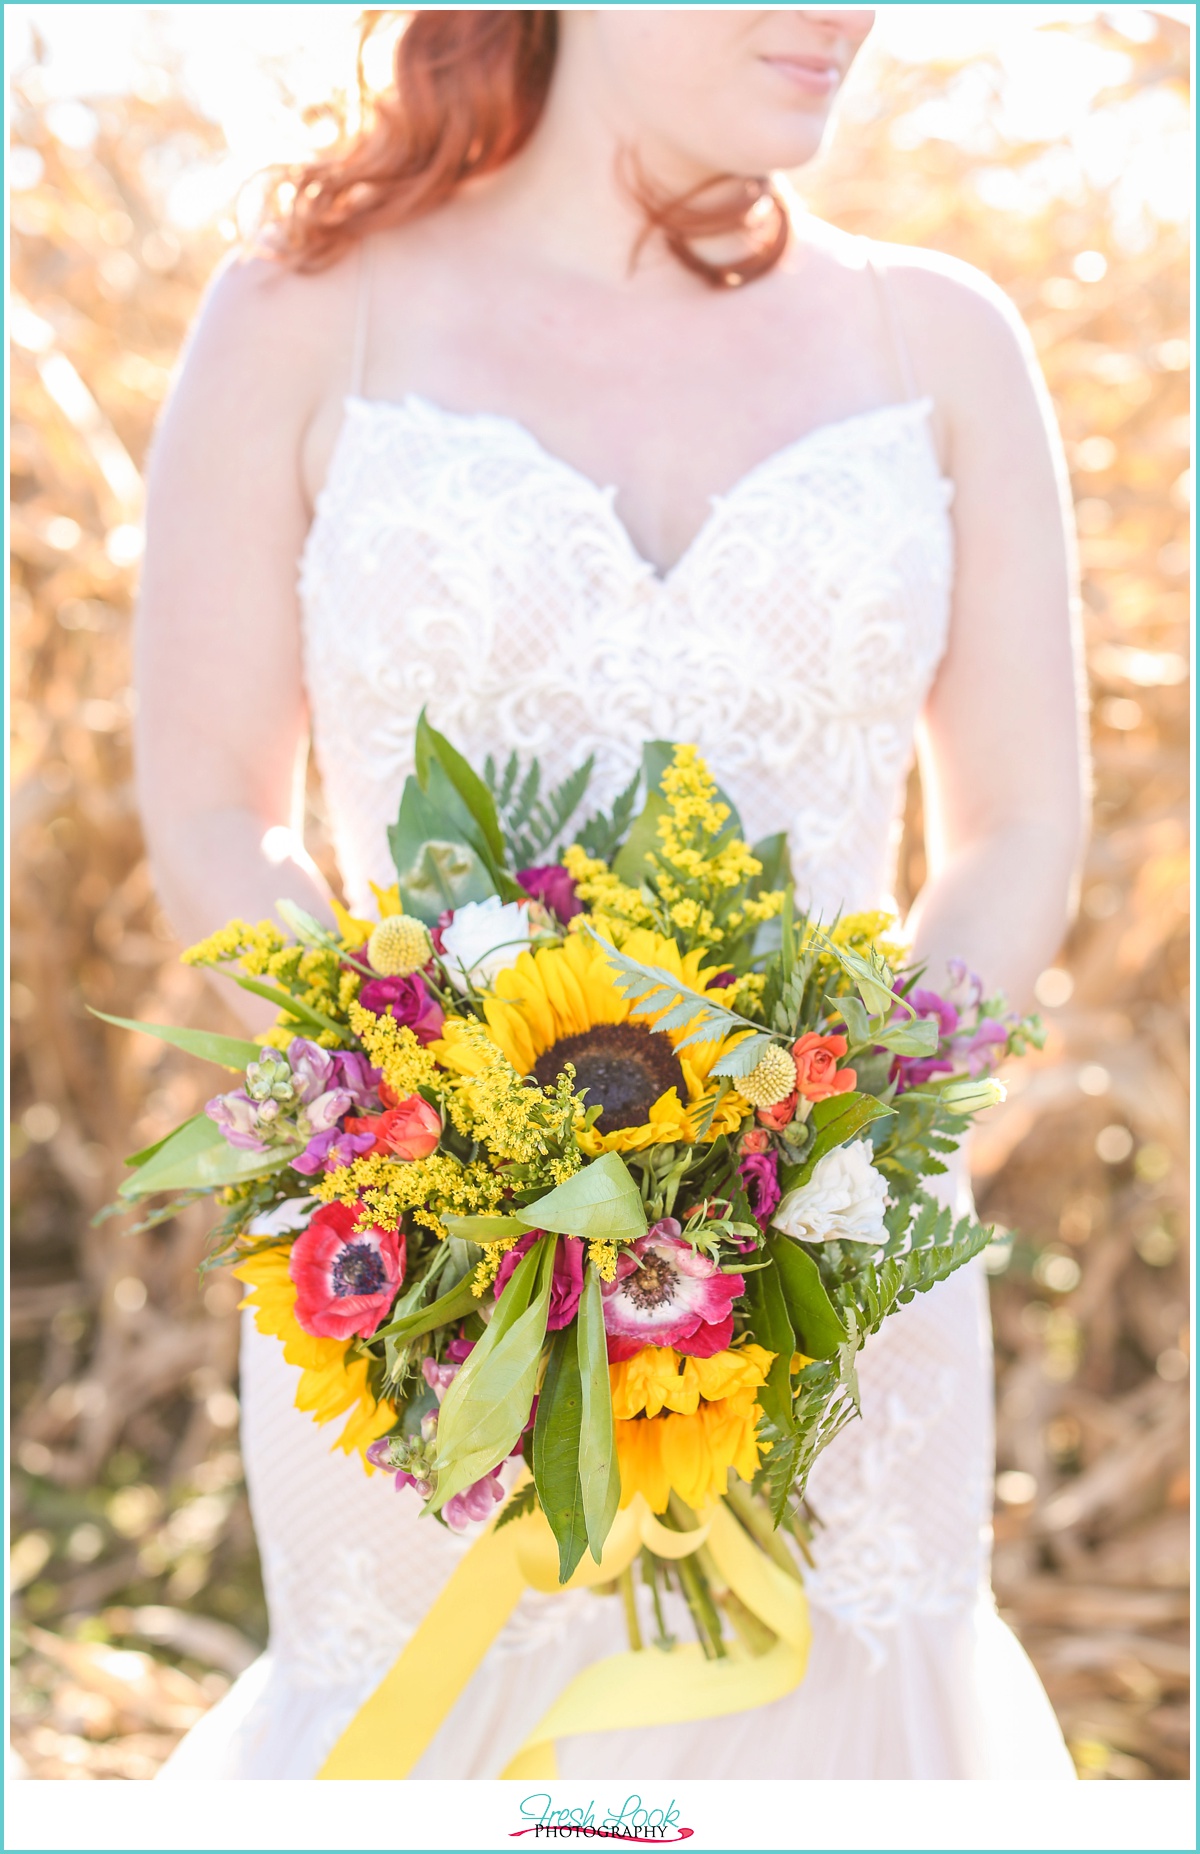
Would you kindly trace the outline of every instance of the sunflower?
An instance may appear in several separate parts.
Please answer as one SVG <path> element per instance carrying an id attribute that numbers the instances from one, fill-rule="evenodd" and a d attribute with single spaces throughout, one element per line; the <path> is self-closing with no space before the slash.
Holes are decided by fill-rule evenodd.
<path id="1" fill-rule="evenodd" d="M 376 1400 L 369 1388 L 367 1362 L 363 1359 L 348 1360 L 346 1341 L 310 1335 L 301 1328 L 293 1312 L 298 1291 L 289 1274 L 289 1249 L 278 1245 L 244 1259 L 232 1272 L 252 1290 L 241 1304 L 252 1309 L 258 1331 L 282 1339 L 285 1362 L 302 1368 L 295 1399 L 296 1408 L 312 1413 L 313 1420 L 322 1425 L 350 1410 L 351 1414 L 335 1445 L 348 1454 L 357 1450 L 364 1455 L 369 1444 L 394 1426 L 397 1414 L 390 1403 Z"/>
<path id="2" fill-rule="evenodd" d="M 639 1492 L 656 1514 L 665 1511 L 672 1489 L 692 1508 L 701 1508 L 725 1492 L 729 1468 L 750 1482 L 759 1464 L 757 1395 L 775 1355 L 752 1343 L 705 1358 L 682 1357 L 670 1348 L 647 1347 L 631 1359 L 610 1366 L 616 1447 L 621 1477 L 621 1506 L 626 1508 Z"/>
<path id="3" fill-rule="evenodd" d="M 639 1151 L 653 1144 L 695 1141 L 711 1101 L 710 1072 L 723 1046 L 714 1040 L 678 1048 L 687 1028 L 657 1034 L 650 1027 L 662 1013 L 632 1015 L 601 945 L 583 935 L 571 934 L 562 945 L 524 953 L 497 977 L 494 991 L 483 999 L 488 1033 L 518 1073 L 551 1086 L 567 1063 L 574 1065 L 576 1089 L 603 1111 L 579 1143 L 591 1157 L 605 1151 Z M 674 941 L 641 928 L 628 936 L 622 950 L 632 958 L 663 969 L 696 991 L 709 992 L 713 974 L 702 970 L 703 950 L 681 955 Z M 430 1050 L 445 1067 L 465 1075 L 477 1073 L 480 1058 L 465 1042 L 453 1017 L 447 1019 L 442 1040 Z M 751 1109 L 732 1090 L 719 1101 L 705 1138 L 736 1130 Z"/>

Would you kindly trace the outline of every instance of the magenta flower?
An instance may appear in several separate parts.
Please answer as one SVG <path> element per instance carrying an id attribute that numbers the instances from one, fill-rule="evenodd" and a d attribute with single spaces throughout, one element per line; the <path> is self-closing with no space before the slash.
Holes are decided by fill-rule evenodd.
<path id="1" fill-rule="evenodd" d="M 576 1315 L 584 1281 L 584 1242 L 576 1237 L 563 1237 L 558 1240 L 555 1254 L 547 1328 L 550 1332 L 559 1330 L 569 1324 Z M 497 1274 L 494 1292 L 499 1297 L 522 1257 L 543 1232 L 534 1231 L 521 1238 L 503 1257 Z"/>
<path id="2" fill-rule="evenodd" d="M 445 1012 L 417 974 L 403 976 L 378 978 L 365 981 L 358 995 L 358 1002 L 375 1016 L 390 1014 L 399 1024 L 411 1028 L 420 1044 L 427 1044 L 441 1036 Z"/>
<path id="3" fill-rule="evenodd" d="M 363 1054 L 357 1051 L 338 1051 L 334 1056 L 336 1075 L 333 1085 L 350 1093 L 354 1107 L 361 1112 L 376 1112 L 380 1106 L 378 1090 L 382 1072 L 371 1065 Z"/>
<path id="4" fill-rule="evenodd" d="M 778 1154 L 772 1151 L 760 1152 L 751 1151 L 743 1154 L 737 1166 L 755 1219 L 764 1226 L 768 1223 L 781 1198 Z"/>
<path id="5" fill-rule="evenodd" d="M 618 1258 L 616 1279 L 602 1288 L 610 1362 L 631 1358 L 645 1346 L 670 1347 L 688 1356 L 707 1357 L 728 1348 L 733 1336 L 733 1303 L 745 1290 L 743 1275 L 722 1273 L 717 1265 L 680 1238 L 680 1224 L 670 1217 L 659 1222 Z"/>
<path id="6" fill-rule="evenodd" d="M 907 1001 L 919 1018 L 935 1018 L 938 1023 L 940 1040 L 945 1040 L 953 1036 L 958 1028 L 959 1015 L 954 1005 L 937 993 L 923 988 L 914 988 L 907 996 Z"/>
<path id="7" fill-rule="evenodd" d="M 583 904 L 578 900 L 574 882 L 563 865 L 553 864 L 541 866 L 533 866 L 517 872 L 517 880 L 526 893 L 550 910 L 564 924 L 583 911 Z"/>
<path id="8" fill-rule="evenodd" d="M 500 1477 L 500 1468 L 496 1467 L 489 1473 L 446 1501 L 442 1509 L 442 1517 L 450 1528 L 457 1532 L 464 1531 L 472 1523 L 489 1518 L 495 1506 L 504 1499 L 504 1491 Z"/>
<path id="9" fill-rule="evenodd" d="M 426 1356 L 422 1362 L 422 1373 L 429 1388 L 433 1390 L 440 1406 L 446 1392 L 461 1368 L 461 1361 L 452 1361 L 440 1362 L 431 1356 Z"/>

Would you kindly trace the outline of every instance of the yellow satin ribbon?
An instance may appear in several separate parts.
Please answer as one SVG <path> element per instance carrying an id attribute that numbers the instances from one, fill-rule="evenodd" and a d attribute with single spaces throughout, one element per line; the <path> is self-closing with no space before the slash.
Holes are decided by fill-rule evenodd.
<path id="1" fill-rule="evenodd" d="M 584 1588 L 611 1581 L 627 1569 L 644 1545 L 661 1558 L 681 1559 L 704 1546 L 730 1589 L 779 1637 L 772 1648 L 756 1657 L 734 1644 L 725 1660 L 707 1661 L 697 1643 L 665 1650 L 654 1647 L 607 1657 L 576 1675 L 501 1774 L 524 1780 L 556 1776 L 555 1740 L 577 1734 L 695 1721 L 765 1705 L 794 1689 L 804 1677 L 812 1634 L 803 1587 L 760 1551 L 721 1501 L 703 1515 L 697 1529 L 682 1534 L 660 1524 L 640 1495 L 616 1516 L 599 1565 L 586 1557 L 564 1588 Z M 559 1591 L 557 1546 L 542 1513 L 535 1513 L 487 1530 L 471 1546 L 392 1668 L 341 1735 L 317 1777 L 336 1780 L 397 1780 L 410 1776 L 526 1588 Z"/>

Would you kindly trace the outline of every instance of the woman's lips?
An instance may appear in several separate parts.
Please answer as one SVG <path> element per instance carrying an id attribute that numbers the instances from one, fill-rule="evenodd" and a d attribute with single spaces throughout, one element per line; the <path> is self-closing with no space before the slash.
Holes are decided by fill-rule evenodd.
<path id="1" fill-rule="evenodd" d="M 841 80 L 842 72 L 837 63 L 827 58 L 800 54 L 766 55 L 762 61 L 778 72 L 798 90 L 812 96 L 828 97 L 836 90 Z"/>

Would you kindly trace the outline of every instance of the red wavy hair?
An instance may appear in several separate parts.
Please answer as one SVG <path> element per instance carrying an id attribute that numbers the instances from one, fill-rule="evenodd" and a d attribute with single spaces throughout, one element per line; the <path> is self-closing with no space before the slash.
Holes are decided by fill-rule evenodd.
<path id="1" fill-rule="evenodd" d="M 503 167 L 528 142 L 542 116 L 555 65 L 558 43 L 558 12 L 538 9 L 414 9 L 396 44 L 393 87 L 376 99 L 372 120 L 348 144 L 283 176 L 270 202 L 275 251 L 298 270 L 320 270 L 337 260 L 352 242 L 375 230 L 402 225 L 446 202 L 465 181 Z M 646 224 L 633 253 L 634 261 L 648 238 L 659 234 L 677 260 L 714 287 L 733 287 L 764 275 L 781 257 L 790 235 L 786 209 L 771 179 L 718 174 L 682 196 L 667 196 L 629 161 L 622 176 L 642 209 Z M 736 261 L 709 261 L 694 249 L 696 242 L 734 234 L 744 249 Z"/>

